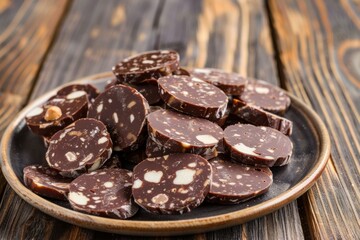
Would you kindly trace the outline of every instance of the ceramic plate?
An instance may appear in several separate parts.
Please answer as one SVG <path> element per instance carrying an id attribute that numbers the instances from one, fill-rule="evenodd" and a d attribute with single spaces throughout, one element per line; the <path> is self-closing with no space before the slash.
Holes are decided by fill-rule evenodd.
<path id="1" fill-rule="evenodd" d="M 271 168 L 274 175 L 274 182 L 266 194 L 238 205 L 225 206 L 212 204 L 204 204 L 189 213 L 182 215 L 153 215 L 141 210 L 132 218 L 128 220 L 119 220 L 94 216 L 81 213 L 72 210 L 68 203 L 44 198 L 35 194 L 24 186 L 22 176 L 22 171 L 25 166 L 32 164 L 46 164 L 45 157 L 45 149 L 41 139 L 30 132 L 25 124 L 24 117 L 33 107 L 40 105 L 57 91 L 53 90 L 34 101 L 21 111 L 16 118 L 8 127 L 3 136 L 1 147 L 2 154 L 1 167 L 4 175 L 11 186 L 21 198 L 42 211 L 58 219 L 90 229 L 109 232 L 136 235 L 174 235 L 195 233 L 219 229 L 243 223 L 250 220 L 270 213 L 296 199 L 311 187 L 323 171 L 329 156 L 330 144 L 329 136 L 323 123 L 314 111 L 303 103 L 297 98 L 289 94 L 292 100 L 292 104 L 285 116 L 294 122 L 294 127 L 291 139 L 294 145 L 293 155 L 289 166 Z M 104 73 L 88 77 L 75 81 L 81 83 L 90 83 L 102 90 L 108 80 L 112 77 L 112 73 Z"/>

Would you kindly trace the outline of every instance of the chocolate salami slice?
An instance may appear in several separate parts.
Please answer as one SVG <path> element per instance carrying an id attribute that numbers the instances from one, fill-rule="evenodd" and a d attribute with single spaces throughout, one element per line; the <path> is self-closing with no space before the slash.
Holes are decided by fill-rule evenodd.
<path id="1" fill-rule="evenodd" d="M 197 155 L 184 153 L 182 154 L 175 154 L 167 155 L 162 157 L 146 159 L 134 167 L 133 184 L 132 191 L 136 203 L 147 211 L 152 213 L 169 214 L 180 214 L 188 212 L 202 203 L 210 188 L 211 167 L 207 160 Z"/>
<path id="2" fill-rule="evenodd" d="M 132 176 L 132 172 L 124 169 L 99 169 L 99 170 L 86 174 L 84 174 L 74 180 L 70 185 L 70 190 L 68 198 L 72 208 L 79 211 L 95 215 L 113 218 L 125 219 L 133 216 L 138 211 L 138 207 L 133 202 L 131 196 Z"/>
<path id="3" fill-rule="evenodd" d="M 63 96 L 55 96 L 45 103 L 43 106 L 34 108 L 26 115 L 25 119 L 28 126 L 34 133 L 47 138 L 51 137 L 53 134 L 62 129 L 76 120 L 85 117 L 87 113 L 88 109 L 88 102 L 87 95 L 85 91 L 76 91 Z"/>
<path id="4" fill-rule="evenodd" d="M 69 187 L 70 183 L 73 179 L 64 177 L 60 175 L 58 171 L 45 166 L 36 165 L 26 166 L 23 170 L 24 176 L 24 182 L 27 187 L 37 194 L 46 197 L 62 200 L 66 200 L 67 195 L 69 191 Z"/>
<path id="5" fill-rule="evenodd" d="M 130 83 L 140 83 L 145 80 L 153 78 L 157 79 L 160 77 L 170 75 L 179 68 L 179 55 L 177 52 L 170 50 L 160 50 L 156 51 L 145 52 L 135 56 L 130 57 L 125 59 L 115 66 L 112 69 L 119 83 L 125 82 Z"/>
<path id="6" fill-rule="evenodd" d="M 190 152 L 196 152 L 206 148 L 206 149 L 216 147 L 223 136 L 223 131 L 218 125 L 205 119 L 197 118 L 163 109 L 150 113 L 147 118 L 148 124 L 148 133 L 152 140 L 161 145 L 167 145 L 173 148 L 178 147 L 173 150 L 184 149 Z"/>
<path id="7" fill-rule="evenodd" d="M 253 105 L 261 108 L 262 109 L 276 114 L 283 115 L 290 105 L 291 101 L 290 99 L 283 90 L 277 87 L 260 80 L 249 80 L 249 81 L 243 93 L 238 98 L 248 105 Z"/>
<path id="8" fill-rule="evenodd" d="M 149 111 L 149 106 L 145 98 L 136 90 L 128 86 L 121 85 L 117 85 L 108 89 L 97 97 L 95 101 L 89 109 L 88 117 L 98 119 L 106 125 L 111 135 L 115 151 L 119 151 L 128 148 L 137 142 L 138 139 L 141 134 L 145 124 L 145 118 Z"/>
<path id="9" fill-rule="evenodd" d="M 212 167 L 212 179 L 209 193 L 207 196 L 207 201 L 209 202 L 223 204 L 236 204 L 250 199 L 260 195 L 268 191 L 273 181 L 273 175 L 270 169 L 266 167 L 254 167 L 237 163 L 230 162 L 226 157 L 222 156 L 211 159 L 209 162 Z"/>
<path id="10" fill-rule="evenodd" d="M 177 145 L 172 145 L 168 143 L 164 144 L 164 145 L 157 143 L 149 137 L 146 144 L 146 156 L 149 157 L 158 157 L 171 154 L 174 153 L 190 153 L 197 154 L 205 158 L 206 159 L 210 159 L 217 156 L 217 153 L 216 146 L 212 147 L 196 148 L 198 149 L 191 148 L 187 148 L 181 147 Z"/>
<path id="11" fill-rule="evenodd" d="M 56 133 L 50 140 L 49 147 L 46 153 L 46 159 L 50 167 L 51 167 L 59 171 L 62 176 L 73 177 L 87 171 L 93 171 L 102 166 L 107 159 L 111 156 L 112 150 L 112 142 L 105 125 L 101 122 L 94 119 L 85 118 L 78 120 L 64 129 Z"/>
<path id="12" fill-rule="evenodd" d="M 233 99 L 232 114 L 237 116 L 243 120 L 256 126 L 265 126 L 273 128 L 281 132 L 286 135 L 292 135 L 293 122 L 289 120 L 261 109 L 261 108 L 251 105 L 247 104 L 239 99 Z"/>
<path id="13" fill-rule="evenodd" d="M 225 114 L 227 107 L 228 99 L 224 92 L 218 88 L 195 77 L 183 76 L 169 76 L 158 79 L 159 88 L 161 97 L 167 105 L 180 112 L 194 116 L 208 119 L 214 121 L 221 119 Z"/>
<path id="14" fill-rule="evenodd" d="M 226 128 L 224 131 L 224 145 L 226 150 L 234 160 L 250 165 L 261 166 L 268 166 L 268 167 L 285 165 L 289 163 L 293 148 L 293 145 L 289 137 L 272 128 L 266 127 L 259 127 L 248 124 L 236 124 Z"/>
<path id="15" fill-rule="evenodd" d="M 64 87 L 59 90 L 58 91 L 56 95 L 61 96 L 67 95 L 73 92 L 80 91 L 85 91 L 87 94 L 89 102 L 93 102 L 95 98 L 99 95 L 99 92 L 97 88 L 90 84 L 72 84 Z"/>
<path id="16" fill-rule="evenodd" d="M 191 71 L 191 75 L 207 82 L 216 86 L 222 90 L 227 94 L 230 95 L 238 95 L 242 94 L 247 83 L 247 79 L 235 73 L 231 73 L 218 69 L 207 68 L 201 69 L 203 68 L 198 68 Z"/>

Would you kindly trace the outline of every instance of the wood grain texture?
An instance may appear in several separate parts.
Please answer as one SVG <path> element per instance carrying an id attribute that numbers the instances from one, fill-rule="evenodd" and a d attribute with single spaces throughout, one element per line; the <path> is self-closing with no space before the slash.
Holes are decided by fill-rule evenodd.
<path id="1" fill-rule="evenodd" d="M 106 71 L 110 71 L 112 66 L 125 57 L 135 53 L 154 48 L 155 36 L 155 32 L 152 27 L 156 21 L 158 11 L 162 6 L 158 0 L 135 1 L 107 1 L 106 4 L 100 1 L 90 2 L 85 0 L 80 0 L 74 2 L 55 42 L 53 50 L 49 54 L 40 74 L 39 79 L 32 94 L 33 98 L 63 83 L 92 74 Z"/>
<path id="2" fill-rule="evenodd" d="M 34 98 L 58 85 L 90 74 L 110 70 L 115 63 L 124 57 L 134 53 L 157 48 L 173 48 L 180 52 L 183 65 L 201 67 L 218 67 L 254 77 L 261 78 L 278 85 L 272 44 L 263 1 L 219 1 L 215 0 L 193 1 L 157 0 L 109 1 L 104 2 L 78 0 L 73 3 L 50 52 L 46 59 L 31 97 Z M 47 216 L 22 201 L 11 189 L 7 189 L 0 210 L 3 214 L 0 223 L 0 239 L 8 236 L 21 237 L 23 232 L 31 231 L 31 238 L 80 239 L 102 239 L 106 238 L 127 239 L 131 237 L 96 232 L 70 225 Z M 175 239 L 236 239 L 304 239 L 296 201 L 276 212 L 242 225 L 218 231 L 190 236 L 183 236 Z M 12 214 L 15 208 L 18 212 L 24 211 L 28 214 Z M 36 225 L 33 220 L 41 223 L 46 220 L 46 227 L 42 224 Z"/>
<path id="3" fill-rule="evenodd" d="M 56 4 L 51 1 L 43 1 L 39 2 L 33 1 L 9 1 L 5 0 L 0 2 L 0 99 L 0 137 L 5 128 L 16 114 L 24 105 L 32 87 L 44 58 L 50 46 L 58 25 L 66 9 L 67 4 L 67 0 L 61 0 Z M 0 172 L 0 196 L 2 196 L 6 184 L 7 183 Z"/>
<path id="4" fill-rule="evenodd" d="M 1 102 L 0 107 L 0 133 L 18 110 L 22 107 L 27 98 L 45 55 L 51 43 L 57 27 L 66 8 L 67 0 L 61 0 L 56 4 L 51 1 L 43 1 L 39 2 L 31 1 L 27 1 L 23 2 L 19 1 L 4 1 L 0 6 L 0 17 L 2 20 L 0 26 L 0 98 L 6 100 Z"/>
<path id="5" fill-rule="evenodd" d="M 358 66 L 359 62 L 360 32 L 360 9 L 358 3 L 347 0 L 337 1 L 333 0 L 327 1 L 322 0 L 316 1 L 289 0 L 285 1 L 270 1 L 270 12 L 272 17 L 279 50 L 279 59 L 282 67 L 286 87 L 313 107 L 325 122 L 331 134 L 332 144 L 331 159 L 323 175 L 315 186 L 304 197 L 308 223 L 314 239 L 360 239 L 360 233 L 360 174 L 360 126 L 359 122 L 360 96 L 360 74 Z"/>

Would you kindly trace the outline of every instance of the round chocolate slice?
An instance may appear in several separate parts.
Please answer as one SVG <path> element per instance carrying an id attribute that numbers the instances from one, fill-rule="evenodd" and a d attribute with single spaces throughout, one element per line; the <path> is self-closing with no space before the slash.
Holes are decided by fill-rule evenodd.
<path id="1" fill-rule="evenodd" d="M 76 176 L 87 171 L 93 171 L 101 167 L 106 160 L 111 156 L 112 150 L 112 142 L 105 125 L 101 122 L 94 119 L 84 118 L 79 120 L 78 120 L 64 129 L 56 133 L 50 140 L 49 148 L 46 153 L 46 159 L 50 167 L 51 167 L 61 172 L 59 173 L 64 176 Z"/>
<path id="2" fill-rule="evenodd" d="M 56 95 L 61 96 L 67 95 L 73 92 L 80 91 L 85 91 L 87 94 L 89 102 L 93 102 L 95 98 L 99 95 L 99 92 L 97 88 L 90 84 L 72 84 L 64 87 L 59 90 L 58 91 Z"/>
<path id="3" fill-rule="evenodd" d="M 69 191 L 69 187 L 70 183 L 73 179 L 64 177 L 59 174 L 59 172 L 46 166 L 34 165 L 24 167 L 23 172 L 24 184 L 31 190 L 37 194 L 42 196 L 60 200 L 66 200 L 67 195 Z"/>
<path id="4" fill-rule="evenodd" d="M 167 145 L 173 147 L 178 146 L 177 149 L 187 149 L 186 151 L 194 152 L 204 148 L 211 148 L 216 146 L 223 137 L 223 130 L 216 124 L 205 119 L 197 118 L 167 110 L 162 109 L 151 113 L 147 116 L 148 126 L 148 133 L 152 140 L 161 145 Z"/>
<path id="5" fill-rule="evenodd" d="M 136 203 L 147 211 L 152 213 L 169 214 L 180 214 L 188 212 L 202 203 L 210 188 L 211 167 L 207 160 L 197 155 L 184 153 L 182 154 L 173 154 L 155 158 L 150 158 L 146 159 L 137 165 L 134 169 L 132 192 Z"/>
<path id="6" fill-rule="evenodd" d="M 232 114 L 237 116 L 243 120 L 256 126 L 265 126 L 273 128 L 281 132 L 286 135 L 292 135 L 293 122 L 287 119 L 271 113 L 261 109 L 261 108 L 251 105 L 247 104 L 239 99 L 233 99 L 232 110 Z"/>
<path id="7" fill-rule="evenodd" d="M 130 83 L 140 83 L 145 80 L 153 78 L 157 79 L 160 77 L 170 75 L 179 68 L 179 55 L 177 52 L 170 50 L 159 50 L 155 51 L 145 52 L 138 55 L 130 57 L 125 59 L 115 66 L 112 69 L 119 83 L 125 82 Z"/>
<path id="8" fill-rule="evenodd" d="M 273 175 L 270 169 L 266 167 L 255 167 L 231 162 L 223 156 L 211 159 L 209 162 L 212 167 L 212 179 L 209 193 L 207 196 L 207 201 L 209 202 L 223 204 L 236 204 L 250 199 L 260 195 L 268 191 L 273 181 Z"/>
<path id="9" fill-rule="evenodd" d="M 218 69 L 207 68 L 201 69 L 203 68 L 199 68 L 191 70 L 191 75 L 207 82 L 216 86 L 222 90 L 227 94 L 232 95 L 239 95 L 243 92 L 245 87 L 247 83 L 247 79 L 235 73 L 231 73 Z"/>
<path id="10" fill-rule="evenodd" d="M 95 215 L 113 218 L 125 219 L 133 216 L 138 211 L 138 207 L 133 202 L 131 196 L 132 176 L 132 172 L 124 169 L 102 169 L 86 174 L 84 174 L 74 180 L 70 185 L 70 190 L 68 198 L 72 208 L 79 211 Z"/>
<path id="11" fill-rule="evenodd" d="M 267 127 L 259 127 L 248 124 L 236 124 L 226 128 L 224 131 L 224 145 L 226 150 L 234 160 L 250 165 L 261 166 L 269 166 L 267 167 L 287 165 L 292 154 L 293 145 L 289 137 L 274 129 Z"/>
<path id="12" fill-rule="evenodd" d="M 159 88 L 161 97 L 167 105 L 180 112 L 188 114 L 197 117 L 205 118 L 214 121 L 221 119 L 225 114 L 227 107 L 228 99 L 224 92 L 212 85 L 195 77 L 183 76 L 168 76 L 158 79 Z"/>
<path id="13" fill-rule="evenodd" d="M 238 98 L 249 105 L 253 105 L 259 107 L 264 110 L 277 114 L 283 115 L 290 105 L 291 101 L 290 99 L 283 90 L 266 82 L 259 80 L 250 80 L 247 85 L 243 93 Z"/>
<path id="14" fill-rule="evenodd" d="M 149 157 L 158 157 L 171 154 L 174 153 L 188 153 L 197 154 L 205 158 L 206 159 L 210 159 L 217 156 L 217 153 L 216 146 L 205 148 L 207 147 L 194 149 L 195 148 L 186 148 L 176 145 L 172 145 L 168 143 L 164 144 L 164 145 L 157 143 L 150 137 L 147 139 L 146 148 L 146 156 Z"/>
<path id="15" fill-rule="evenodd" d="M 76 120 L 85 117 L 87 113 L 88 109 L 88 104 L 87 95 L 85 91 L 77 91 L 61 96 L 55 96 L 48 100 L 42 107 L 37 107 L 28 112 L 25 118 L 27 124 L 31 131 L 41 136 L 48 138 L 58 131 L 62 129 Z"/>
<path id="16" fill-rule="evenodd" d="M 119 151 L 128 148 L 137 142 L 145 124 L 145 118 L 149 111 L 149 106 L 145 98 L 136 90 L 128 86 L 121 85 L 117 85 L 108 89 L 97 97 L 95 101 L 89 109 L 88 117 L 98 119 L 106 125 L 111 135 L 115 151 Z"/>

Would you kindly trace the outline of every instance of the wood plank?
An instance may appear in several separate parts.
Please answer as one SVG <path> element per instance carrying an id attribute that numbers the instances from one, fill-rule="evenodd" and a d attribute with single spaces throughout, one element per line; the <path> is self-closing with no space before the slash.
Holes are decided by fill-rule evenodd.
<path id="1" fill-rule="evenodd" d="M 359 229 L 360 225 L 360 179 L 359 175 L 360 165 L 360 129 L 359 125 L 360 93 L 359 70 L 357 66 L 360 46 L 360 11 L 358 3 L 347 0 L 338 1 L 332 0 L 326 1 L 322 0 L 316 1 L 289 0 L 285 1 L 270 1 L 270 8 L 277 39 L 277 44 L 280 51 L 279 59 L 281 63 L 287 88 L 312 106 L 325 122 L 331 135 L 332 147 L 330 162 L 321 178 L 305 197 L 306 202 L 305 207 L 310 228 L 314 239 L 358 239 L 360 235 Z"/>
<path id="2" fill-rule="evenodd" d="M 154 48 L 153 23 L 156 19 L 156 14 L 160 6 L 160 1 L 156 0 L 136 1 L 110 1 L 105 4 L 100 1 L 91 2 L 80 0 L 74 2 L 52 50 L 48 56 L 39 77 L 39 80 L 32 94 L 33 98 L 61 84 L 78 78 L 97 73 L 107 71 L 111 71 L 111 67 L 121 59 L 132 54 Z"/>
<path id="3" fill-rule="evenodd" d="M 65 12 L 67 5 L 67 0 L 61 0 L 56 4 L 52 1 L 43 1 L 39 2 L 31 1 L 11 1 L 5 0 L 0 2 L 0 99 L 0 137 L 5 128 L 16 114 L 23 106 L 26 101 L 40 68 L 40 66 L 50 46 L 58 25 Z M 6 182 L 1 172 L 0 175 L 0 196 L 2 196 Z"/>
<path id="4" fill-rule="evenodd" d="M 278 81 L 274 60 L 274 55 L 264 6 L 262 0 L 250 1 L 220 1 L 214 0 L 194 1 L 190 0 L 182 1 L 171 0 L 165 1 L 134 1 L 107 1 L 106 5 L 99 2 L 79 1 L 74 2 L 51 51 L 43 67 L 32 95 L 32 99 L 60 84 L 94 73 L 110 70 L 112 65 L 120 59 L 133 53 L 156 48 L 172 48 L 177 50 L 182 54 L 182 65 L 202 67 L 218 67 L 238 72 L 246 75 L 265 79 L 277 85 Z M 241 237 L 252 239 L 282 239 L 287 238 L 304 239 L 296 202 L 294 202 L 274 213 L 239 226 L 209 233 L 189 236 L 183 236 L 175 239 L 224 239 L 237 239 Z M 26 221 L 31 225 L 31 218 L 40 219 L 46 215 L 34 209 L 30 218 L 19 215 L 10 216 L 12 209 L 32 209 L 29 205 L 21 201 L 10 189 L 5 195 L 6 205 L 0 206 L 0 211 L 5 210 L 4 216 L 12 221 L 0 221 L 0 237 L 26 231 L 28 226 L 20 224 Z M 70 239 L 75 238 L 97 238 L 127 239 L 131 237 L 91 231 L 64 223 L 48 216 L 49 228 L 38 227 L 31 237 L 36 238 L 42 237 L 43 231 L 51 232 L 50 238 Z"/>

